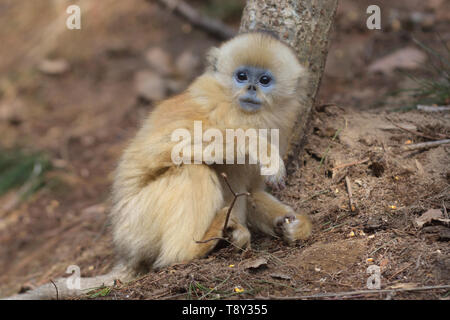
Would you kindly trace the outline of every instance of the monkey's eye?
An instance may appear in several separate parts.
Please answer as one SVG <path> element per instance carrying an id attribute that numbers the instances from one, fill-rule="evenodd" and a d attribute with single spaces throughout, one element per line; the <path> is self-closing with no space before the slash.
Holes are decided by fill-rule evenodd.
<path id="1" fill-rule="evenodd" d="M 243 82 L 247 80 L 248 80 L 248 76 L 247 75 L 244 71 L 241 71 L 237 73 L 236 76 L 237 80 L 241 82 Z"/>
<path id="2" fill-rule="evenodd" d="M 262 85 L 266 85 L 270 84 L 270 83 L 272 79 L 270 76 L 264 75 L 259 79 L 259 81 Z"/>

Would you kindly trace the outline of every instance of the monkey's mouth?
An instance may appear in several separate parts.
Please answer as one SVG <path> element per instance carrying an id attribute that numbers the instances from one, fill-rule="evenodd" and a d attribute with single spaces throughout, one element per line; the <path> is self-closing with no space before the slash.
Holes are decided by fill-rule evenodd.
<path id="1" fill-rule="evenodd" d="M 241 108 L 245 110 L 246 111 L 255 111 L 260 109 L 262 103 L 261 102 L 259 99 L 244 97 L 245 98 L 240 98 L 239 101 Z"/>

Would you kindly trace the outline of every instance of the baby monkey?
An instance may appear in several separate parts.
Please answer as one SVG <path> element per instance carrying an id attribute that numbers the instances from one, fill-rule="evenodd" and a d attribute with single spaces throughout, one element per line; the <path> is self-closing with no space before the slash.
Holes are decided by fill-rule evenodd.
<path id="1" fill-rule="evenodd" d="M 225 218 L 233 196 L 224 183 L 221 173 L 226 173 L 229 183 L 237 193 L 250 192 L 250 197 L 239 197 L 233 207 L 229 224 L 229 239 L 236 247 L 244 248 L 250 244 L 249 227 L 273 236 L 280 236 L 289 244 L 298 239 L 305 239 L 311 234 L 311 223 L 305 215 L 299 214 L 265 191 L 265 184 L 282 185 L 286 173 L 281 157 L 286 151 L 287 143 L 297 117 L 307 75 L 292 49 L 269 34 L 263 33 L 247 33 L 239 35 L 209 52 L 207 70 L 190 85 L 185 92 L 158 104 L 145 121 L 142 127 L 125 151 L 117 168 L 113 186 L 113 207 L 111 214 L 114 241 L 120 261 L 134 272 L 144 272 L 150 268 L 157 268 L 206 256 L 214 247 L 218 240 L 203 242 L 212 238 L 222 237 Z M 203 130 L 218 129 L 226 136 L 226 129 L 278 129 L 280 142 L 272 161 L 277 162 L 277 170 L 274 174 L 266 176 L 261 175 L 262 164 L 227 164 L 226 157 L 213 163 L 177 164 L 172 160 L 172 151 L 176 144 L 171 138 L 173 132 L 182 127 L 193 134 L 194 121 L 201 121 Z M 249 157 L 249 148 L 236 146 L 236 157 L 241 154 Z"/>
<path id="2" fill-rule="evenodd" d="M 114 270 L 107 274 L 93 278 L 81 278 L 80 289 L 67 288 L 64 278 L 56 282 L 61 297 L 81 294 L 83 289 L 113 284 L 114 279 L 125 279 L 153 268 L 158 268 L 206 256 L 215 246 L 219 240 L 205 241 L 209 239 L 224 237 L 223 229 L 229 206 L 234 197 L 222 177 L 222 173 L 226 174 L 229 183 L 236 193 L 251 193 L 237 199 L 231 213 L 227 235 L 230 242 L 238 248 L 246 248 L 250 243 L 250 229 L 255 229 L 269 235 L 281 237 L 288 243 L 310 236 L 312 226 L 307 216 L 298 213 L 265 191 L 266 184 L 278 186 L 284 184 L 285 168 L 280 155 L 285 154 L 289 137 L 299 113 L 301 98 L 307 78 L 306 70 L 299 63 L 292 49 L 269 34 L 263 33 L 248 33 L 239 35 L 209 52 L 207 70 L 190 85 L 185 92 L 158 104 L 152 111 L 135 137 L 124 151 L 115 174 L 112 196 L 113 206 L 110 215 L 114 242 L 119 263 Z M 223 161 L 193 161 L 189 164 L 173 162 L 172 151 L 179 142 L 173 142 L 172 133 L 179 128 L 190 131 L 194 137 L 194 121 L 201 121 L 203 130 L 214 129 L 219 130 L 225 138 L 227 129 L 256 129 L 279 130 L 279 143 L 269 157 L 271 163 L 241 164 L 232 161 L 223 153 Z M 43 299 L 54 298 L 55 290 L 52 284 L 47 284 L 24 294 L 10 297 L 12 299 Z M 250 148 L 236 145 L 233 160 L 239 156 L 250 157 Z M 277 168 L 271 175 L 260 175 L 263 167 Z M 199 153 L 193 145 L 192 159 Z M 275 141 L 266 141 L 271 147 Z"/>

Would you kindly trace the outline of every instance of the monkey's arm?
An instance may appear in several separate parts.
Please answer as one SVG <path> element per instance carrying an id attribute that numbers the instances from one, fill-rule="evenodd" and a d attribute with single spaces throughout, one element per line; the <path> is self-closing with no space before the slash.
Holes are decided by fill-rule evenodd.
<path id="1" fill-rule="evenodd" d="M 211 142 L 195 141 L 194 137 L 193 122 L 186 123 L 178 122 L 166 127 L 163 132 L 155 132 L 141 133 L 125 153 L 124 158 L 125 160 L 121 162 L 122 167 L 130 163 L 138 164 L 137 169 L 134 165 L 130 168 L 123 170 L 129 175 L 135 171 L 134 177 L 145 177 L 146 181 L 152 180 L 171 167 L 175 167 L 184 164 L 204 163 L 209 165 L 218 163 L 223 164 L 234 164 L 238 163 L 238 159 L 249 159 L 260 166 L 266 182 L 274 186 L 282 186 L 285 175 L 285 170 L 284 163 L 279 154 L 278 148 L 269 142 L 265 137 L 257 136 L 257 142 L 254 146 L 247 143 L 239 144 L 236 136 L 233 141 L 225 139 L 226 135 L 226 128 L 206 127 L 202 131 L 213 129 L 222 135 L 222 139 L 215 140 Z M 172 134 L 174 131 L 181 128 L 187 131 L 192 138 L 179 141 L 174 141 Z M 266 145 L 269 155 L 262 159 L 257 152 L 258 148 L 261 144 Z M 232 153 L 227 152 L 227 146 L 230 142 L 234 145 L 234 149 Z M 221 154 L 216 155 L 215 150 L 221 150 Z M 210 150 L 214 150 L 213 155 Z"/>

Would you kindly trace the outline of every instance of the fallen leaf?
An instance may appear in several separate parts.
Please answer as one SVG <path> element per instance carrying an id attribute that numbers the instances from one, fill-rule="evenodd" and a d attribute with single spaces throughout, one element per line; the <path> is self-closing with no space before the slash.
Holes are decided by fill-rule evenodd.
<path id="1" fill-rule="evenodd" d="M 426 223 L 429 223 L 434 220 L 437 221 L 443 222 L 444 224 L 448 224 L 450 223 L 450 219 L 444 219 L 443 212 L 439 209 L 429 209 L 419 217 L 415 219 L 415 221 L 418 227 L 422 228 Z"/>
<path id="2" fill-rule="evenodd" d="M 263 266 L 266 266 L 268 261 L 267 260 L 267 259 L 262 257 L 260 258 L 259 258 L 251 260 L 247 260 L 242 263 L 242 267 L 245 269 L 257 269 Z"/>

